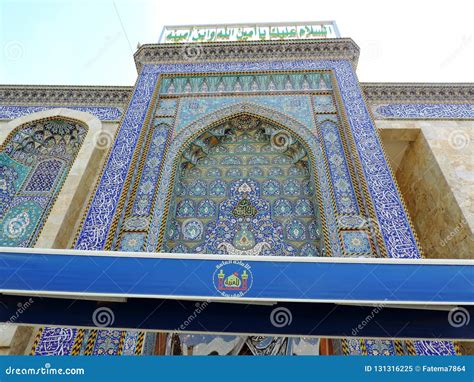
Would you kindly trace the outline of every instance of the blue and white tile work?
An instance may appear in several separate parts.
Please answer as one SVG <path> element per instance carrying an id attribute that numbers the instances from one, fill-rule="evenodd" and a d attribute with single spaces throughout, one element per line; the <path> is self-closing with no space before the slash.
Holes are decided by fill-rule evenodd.
<path id="1" fill-rule="evenodd" d="M 324 202 L 320 203 L 323 207 L 328 229 L 331 250 L 334 255 L 340 255 L 341 251 L 338 237 L 335 212 L 331 203 L 330 192 L 326 191 L 330 189 L 330 183 L 322 160 L 323 154 L 317 138 L 308 127 L 293 119 L 286 114 L 281 113 L 275 109 L 264 107 L 252 102 L 243 102 L 229 105 L 209 114 L 188 126 L 177 133 L 170 145 L 163 165 L 162 180 L 157 187 L 157 193 L 156 204 L 150 220 L 150 227 L 145 248 L 146 251 L 155 251 L 159 243 L 160 234 L 164 229 L 167 216 L 165 201 L 171 197 L 172 187 L 172 175 L 177 163 L 183 144 L 204 128 L 222 120 L 242 113 L 256 114 L 292 128 L 295 132 L 303 137 L 316 161 L 316 168 L 321 169 L 318 173 L 318 183 L 322 189 L 321 194 Z M 309 97 L 306 102 L 310 101 Z"/>
<path id="2" fill-rule="evenodd" d="M 17 247 L 24 247 L 33 246 L 44 224 L 87 133 L 86 127 L 81 124 L 58 119 L 35 121 L 18 127 L 7 138 L 0 151 L 0 246 Z"/>
<path id="3" fill-rule="evenodd" d="M 248 74 L 233 74 L 192 77 L 186 76 L 174 76 L 164 78 L 161 83 L 160 94 L 165 95 L 213 94 L 225 94 L 269 92 L 275 91 L 296 92 L 330 90 L 332 85 L 329 73 L 293 73 L 289 72 L 285 73 L 260 74 L 256 73 Z"/>
<path id="4" fill-rule="evenodd" d="M 89 113 L 95 116 L 102 121 L 117 121 L 121 118 L 123 111 L 120 107 L 106 106 L 26 106 L 0 105 L 0 120 L 10 120 L 24 116 L 36 112 L 58 108 L 66 108 Z"/>
<path id="5" fill-rule="evenodd" d="M 273 109 L 279 110 L 304 124 L 310 129 L 314 125 L 311 106 L 308 96 L 300 95 L 294 95 L 280 96 L 275 95 L 271 96 L 247 96 L 243 97 L 235 96 L 225 96 L 209 98 L 187 97 L 180 100 L 180 105 L 176 121 L 175 133 L 178 133 L 185 127 L 205 116 L 210 114 L 230 105 L 244 102 L 258 104 Z"/>
<path id="6" fill-rule="evenodd" d="M 386 256 L 396 258 L 421 258 L 420 252 L 395 183 L 389 168 L 351 63 L 344 60 L 289 60 L 285 61 L 225 62 L 147 65 L 143 68 L 77 239 L 75 248 L 86 250 L 113 249 L 151 252 L 162 251 L 196 253 L 271 254 L 270 248 L 275 248 L 279 254 L 299 256 Z M 96 354 L 140 354 L 144 334 L 102 329 L 88 335 L 75 335 L 76 341 L 67 341 L 60 347 L 62 352 L 70 352 L 79 343 Z M 395 354 L 394 341 L 348 340 L 352 354 Z M 454 346 L 448 342 L 416 341 L 418 354 L 455 354 Z M 241 340 L 251 349 L 277 349 L 285 339 L 269 337 L 260 338 L 246 337 Z M 43 349 L 49 338 L 43 333 L 36 348 Z M 354 163 L 346 151 L 353 147 Z M 378 223 L 369 229 L 367 221 Z"/>
<path id="7" fill-rule="evenodd" d="M 118 200 L 124 184 L 139 135 L 142 129 L 146 114 L 151 102 L 159 72 L 151 68 L 145 67 L 142 71 L 133 92 L 129 107 L 118 130 L 114 144 L 88 211 L 80 234 L 76 244 L 77 249 L 91 250 L 104 248 L 106 236 L 108 232 L 117 207 Z"/>
<path id="8" fill-rule="evenodd" d="M 441 103 L 391 103 L 387 104 L 372 105 L 373 116 L 378 119 L 445 119 L 466 120 L 470 120 L 474 119 L 474 104 L 470 103 L 461 103 L 457 104 Z"/>
<path id="9" fill-rule="evenodd" d="M 175 206 L 170 212 L 168 234 L 165 248 L 167 252 L 249 254 L 257 255 L 316 256 L 324 254 L 321 225 L 313 203 L 315 199 L 314 190 L 310 176 L 311 169 L 307 154 L 297 141 L 283 150 L 271 143 L 278 129 L 252 117 L 242 116 L 230 120 L 230 125 L 218 126 L 195 140 L 204 143 L 212 134 L 214 146 L 202 150 L 202 156 L 192 165 L 187 154 L 183 153 L 179 177 L 176 181 L 173 197 Z M 301 151 L 301 158 L 296 163 L 290 154 Z M 231 125 L 237 126 L 232 130 Z"/>
<path id="10" fill-rule="evenodd" d="M 447 341 L 413 341 L 415 350 L 417 355 L 438 355 L 442 354 L 447 355 L 451 355 L 449 354 L 456 355 L 456 350 L 453 342 Z"/>
<path id="11" fill-rule="evenodd" d="M 333 70 L 344 105 L 356 146 L 357 153 L 361 161 L 362 167 L 372 201 L 374 205 L 387 252 L 394 257 L 420 257 L 416 242 L 397 190 L 380 145 L 378 137 L 363 99 L 359 85 L 349 61 L 326 60 L 319 61 L 303 60 L 300 61 L 291 61 L 235 62 L 220 62 L 204 64 L 178 64 L 144 65 L 132 102 L 141 102 L 135 99 L 136 94 L 143 86 L 152 89 L 156 83 L 158 73 L 171 73 L 234 72 L 256 72 L 264 70 Z M 91 216 L 87 218 L 78 241 L 79 248 L 91 249 L 100 243 L 104 243 L 115 208 L 111 205 L 117 202 L 114 197 L 109 198 L 103 207 L 95 203 L 102 203 L 96 194 L 91 208 L 100 215 L 100 219 L 95 219 Z M 110 160 L 105 169 L 102 181 L 107 178 L 109 167 L 118 165 L 123 169 L 129 166 L 121 166 L 121 163 L 130 161 L 130 157 L 122 156 L 122 160 L 116 163 Z M 126 127 L 129 122 L 126 117 L 119 131 L 128 131 Z M 119 151 L 123 144 L 119 134 L 115 146 Z M 99 184 L 98 194 L 102 194 L 102 188 Z M 85 241 L 96 243 L 91 247 Z M 134 140 L 128 140 L 127 145 L 133 144 Z M 132 114 L 133 107 L 126 112 Z M 99 224 L 90 226 L 94 221 Z M 135 123 L 141 123 L 138 119 Z"/>
<path id="12" fill-rule="evenodd" d="M 49 328 L 47 327 L 42 329 L 38 335 L 39 337 L 38 343 L 35 347 L 33 355 L 41 355 L 45 356 L 52 355 L 70 355 L 73 346 L 79 330 L 70 328 Z"/>

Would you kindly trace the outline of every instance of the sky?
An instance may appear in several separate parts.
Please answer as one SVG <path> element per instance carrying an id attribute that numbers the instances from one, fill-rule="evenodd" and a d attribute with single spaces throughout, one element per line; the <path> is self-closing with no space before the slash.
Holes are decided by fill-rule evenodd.
<path id="1" fill-rule="evenodd" d="M 418 1 L 414 0 L 376 1 L 301 0 L 288 2 L 280 0 L 242 0 L 236 1 L 194 0 L 0 0 L 0 84 L 73 85 L 134 85 L 137 75 L 133 57 L 138 43 L 157 43 L 163 25 L 211 24 L 335 20 L 343 37 L 351 37 L 361 48 L 357 74 L 361 82 L 474 82 L 474 1 Z"/>

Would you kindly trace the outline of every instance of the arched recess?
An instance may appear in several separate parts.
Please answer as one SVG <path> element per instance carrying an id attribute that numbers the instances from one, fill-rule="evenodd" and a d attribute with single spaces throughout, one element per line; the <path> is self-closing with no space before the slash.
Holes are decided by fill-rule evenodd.
<path id="1" fill-rule="evenodd" d="M 81 139 L 80 145 L 74 155 L 73 163 L 67 164 L 61 164 L 69 167 L 57 193 L 53 197 L 53 203 L 49 208 L 49 212 L 42 222 L 39 235 L 29 244 L 39 248 L 67 248 L 72 239 L 76 222 L 82 210 L 90 189 L 90 185 L 98 169 L 96 165 L 103 155 L 105 146 L 100 144 L 98 139 L 102 139 L 103 127 L 101 122 L 94 116 L 88 113 L 64 108 L 55 108 L 26 115 L 10 121 L 0 133 L 0 141 L 2 149 L 7 146 L 10 140 L 23 129 L 36 123 L 42 123 L 48 121 L 65 121 L 84 127 L 84 135 Z M 48 162 L 39 163 L 38 166 L 48 166 L 48 173 L 53 172 L 62 165 L 53 159 Z"/>
<path id="2" fill-rule="evenodd" d="M 168 150 L 169 154 L 165 160 L 163 176 L 158 194 L 166 200 L 165 207 L 158 210 L 155 205 L 146 250 L 153 250 L 157 247 L 161 249 L 164 240 L 165 228 L 172 200 L 172 194 L 177 176 L 177 170 L 182 155 L 190 143 L 206 131 L 218 126 L 226 121 L 241 115 L 249 115 L 260 119 L 288 133 L 301 143 L 310 157 L 313 183 L 316 187 L 316 195 L 317 201 L 314 206 L 319 209 L 326 251 L 326 255 L 338 256 L 340 252 L 340 244 L 338 240 L 335 214 L 329 190 L 329 183 L 324 171 L 320 170 L 324 168 L 321 146 L 317 137 L 308 127 L 290 116 L 270 108 L 248 102 L 242 102 L 231 105 L 209 114 L 197 121 L 181 129 L 172 142 Z"/>
<path id="3" fill-rule="evenodd" d="M 319 199 L 315 196 L 314 171 L 309 154 L 300 142 L 290 133 L 257 117 L 246 114 L 239 114 L 217 126 L 207 130 L 191 142 L 181 156 L 170 211 L 172 221 L 168 228 L 168 243 L 165 247 L 166 251 L 182 253 L 217 253 L 259 255 L 321 256 L 325 253 L 319 216 Z"/>

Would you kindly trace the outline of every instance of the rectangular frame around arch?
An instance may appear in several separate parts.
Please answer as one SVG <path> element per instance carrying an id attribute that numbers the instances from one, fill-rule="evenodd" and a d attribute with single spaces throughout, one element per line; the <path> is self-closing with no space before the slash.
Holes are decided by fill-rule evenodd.
<path id="1" fill-rule="evenodd" d="M 115 214 L 121 190 L 117 184 L 111 184 L 110 178 L 125 177 L 130 165 L 130 156 L 120 157 L 124 149 L 135 145 L 140 131 L 136 128 L 143 125 L 145 114 L 149 113 L 154 89 L 159 86 L 157 82 L 159 74 L 179 73 L 187 73 L 252 72 L 276 70 L 333 70 L 344 109 L 355 143 L 355 147 L 369 194 L 373 204 L 378 223 L 389 257 L 407 257 L 416 258 L 421 256 L 413 230 L 382 148 L 351 64 L 344 60 L 304 60 L 298 61 L 230 62 L 222 62 L 203 64 L 175 64 L 145 65 L 141 73 L 131 103 L 137 105 L 146 112 L 137 113 L 138 109 L 130 107 L 127 111 L 109 160 L 107 164 L 78 239 L 76 249 L 100 249 L 104 247 L 106 238 Z M 113 189 L 107 191 L 106 183 Z M 135 138 L 133 139 L 122 139 L 126 136 Z"/>

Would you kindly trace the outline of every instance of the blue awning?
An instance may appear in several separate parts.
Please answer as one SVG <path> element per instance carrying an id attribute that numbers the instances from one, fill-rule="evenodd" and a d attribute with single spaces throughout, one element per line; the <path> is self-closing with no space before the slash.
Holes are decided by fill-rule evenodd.
<path id="1" fill-rule="evenodd" d="M 0 248 L 0 292 L 7 294 L 30 294 L 102 297 L 149 298 L 166 298 L 200 300 L 283 302 L 313 302 L 375 304 L 472 305 L 474 301 L 474 262 L 467 260 L 423 260 L 347 258 L 234 257 L 226 255 L 129 253 L 125 252 L 92 252 L 68 250 Z"/>
<path id="2" fill-rule="evenodd" d="M 474 339 L 474 320 L 469 319 L 474 313 L 474 270 L 472 262 L 457 260 L 423 260 L 339 258 L 234 257 L 223 255 L 160 254 L 12 248 L 0 248 L 0 322 L 9 322 L 15 316 L 15 323 L 100 328 L 102 322 L 96 320 L 99 314 L 107 316 L 106 327 L 128 329 L 240 334 L 391 338 Z"/>

